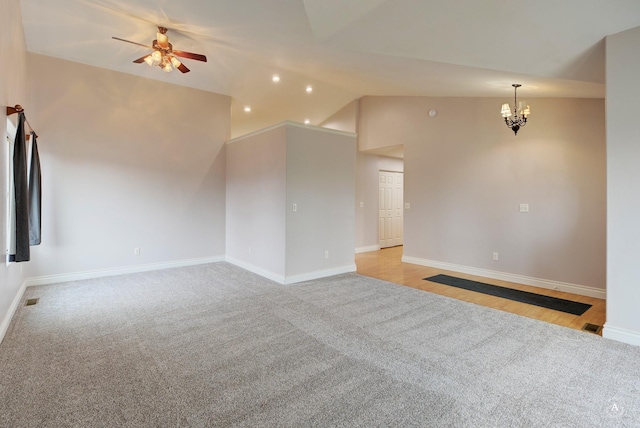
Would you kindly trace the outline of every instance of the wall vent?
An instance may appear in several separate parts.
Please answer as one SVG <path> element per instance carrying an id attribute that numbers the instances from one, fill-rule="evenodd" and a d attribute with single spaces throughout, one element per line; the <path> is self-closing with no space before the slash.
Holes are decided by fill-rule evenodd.
<path id="1" fill-rule="evenodd" d="M 598 325 L 589 323 L 585 323 L 583 327 L 582 328 L 583 331 L 585 331 L 596 334 L 600 334 L 602 328 L 603 327 Z"/>

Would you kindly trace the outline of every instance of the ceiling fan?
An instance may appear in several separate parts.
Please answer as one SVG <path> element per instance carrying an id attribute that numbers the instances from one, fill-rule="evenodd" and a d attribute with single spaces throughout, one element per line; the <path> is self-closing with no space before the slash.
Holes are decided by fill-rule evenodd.
<path id="1" fill-rule="evenodd" d="M 133 61 L 135 63 L 141 63 L 145 62 L 151 66 L 159 66 L 163 71 L 168 72 L 172 71 L 172 66 L 184 73 L 191 71 L 186 66 L 179 61 L 176 57 L 186 58 L 206 62 L 207 60 L 206 56 L 204 55 L 178 50 L 173 50 L 172 44 L 168 42 L 167 28 L 163 27 L 158 27 L 157 38 L 153 41 L 151 46 L 131 41 L 116 37 L 112 37 L 113 39 L 141 46 L 149 49 L 153 49 L 153 52 Z"/>

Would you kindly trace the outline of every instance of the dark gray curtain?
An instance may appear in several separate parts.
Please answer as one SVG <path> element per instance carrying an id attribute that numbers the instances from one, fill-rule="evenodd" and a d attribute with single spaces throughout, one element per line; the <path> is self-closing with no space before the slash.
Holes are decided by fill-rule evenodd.
<path id="1" fill-rule="evenodd" d="M 37 144 L 37 136 L 33 131 L 31 134 L 32 145 L 29 180 L 29 240 L 30 245 L 39 245 L 41 242 L 41 174 L 39 154 Z"/>
<path id="2" fill-rule="evenodd" d="M 23 113 L 19 113 L 17 132 L 14 144 L 13 169 L 14 175 L 15 202 L 16 218 L 16 249 L 14 255 L 10 255 L 10 259 L 16 262 L 30 261 L 29 234 L 29 205 L 27 175 L 27 168 L 24 125 L 25 117 Z"/>

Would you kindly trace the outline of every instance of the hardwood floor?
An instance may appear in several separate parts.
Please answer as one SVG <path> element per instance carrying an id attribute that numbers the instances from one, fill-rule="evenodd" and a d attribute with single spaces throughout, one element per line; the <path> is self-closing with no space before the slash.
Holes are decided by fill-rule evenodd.
<path id="1" fill-rule="evenodd" d="M 404 247 L 400 246 L 369 252 L 356 254 L 357 273 L 411 287 L 509 312 L 579 330 L 587 323 L 603 326 L 605 320 L 605 300 L 552 290 L 503 281 L 479 277 L 412 264 L 402 263 L 401 259 Z M 574 315 L 479 293 L 423 280 L 423 278 L 441 273 L 500 286 L 516 289 L 594 305 L 581 316 Z"/>

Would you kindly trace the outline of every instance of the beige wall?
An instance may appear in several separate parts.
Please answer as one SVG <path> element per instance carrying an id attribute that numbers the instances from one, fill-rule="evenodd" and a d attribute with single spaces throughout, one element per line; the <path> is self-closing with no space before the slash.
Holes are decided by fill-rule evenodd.
<path id="1" fill-rule="evenodd" d="M 355 165 L 356 143 L 355 135 L 328 131 L 314 127 L 288 126 L 287 133 L 287 233 L 286 249 L 287 265 L 286 270 L 288 278 L 317 272 L 355 271 L 354 249 L 355 217 L 353 202 L 355 198 Z M 294 202 L 297 206 L 297 212 L 291 210 Z M 325 259 L 325 251 L 329 251 L 329 257 Z"/>
<path id="2" fill-rule="evenodd" d="M 424 138 L 425 121 L 428 117 L 427 113 L 433 104 L 430 97 L 395 97 L 389 96 L 379 97 L 367 96 L 360 99 L 360 116 L 358 122 L 359 150 L 364 151 L 405 144 L 421 142 Z"/>
<path id="3" fill-rule="evenodd" d="M 7 179 L 5 166 L 7 161 L 6 132 L 6 106 L 22 105 L 26 109 L 29 119 L 34 107 L 27 97 L 28 93 L 26 79 L 26 47 L 19 4 L 17 0 L 0 0 L 0 112 L 0 134 L 3 146 L 0 152 L 0 167 L 2 171 L 0 175 L 0 187 L 3 196 L 7 187 Z M 0 340 L 2 339 L 10 321 L 11 314 L 18 303 L 17 299 L 25 276 L 23 272 L 27 263 L 13 264 L 6 266 L 4 253 L 0 269 Z M 2 197 L 0 201 L 0 220 L 3 252 L 7 241 L 6 230 L 7 219 L 6 214 L 6 199 Z"/>
<path id="4" fill-rule="evenodd" d="M 378 227 L 378 212 L 379 192 L 378 179 L 380 170 L 403 172 L 403 159 L 365 153 L 358 150 L 356 154 L 355 224 L 355 252 L 371 251 L 379 248 Z M 358 122 L 360 118 L 360 98 L 347 105 L 323 122 L 320 126 L 347 132 L 358 132 Z"/>
<path id="5" fill-rule="evenodd" d="M 356 218 L 356 231 L 355 240 L 356 252 L 369 251 L 379 249 L 379 171 L 386 171 L 403 172 L 404 168 L 404 163 L 402 159 L 381 156 L 358 152 L 356 158 L 356 198 L 355 202 Z"/>
<path id="6" fill-rule="evenodd" d="M 227 142 L 227 261 L 281 283 L 289 283 L 354 270 L 354 215 L 353 204 L 355 189 L 355 135 L 288 122 Z M 330 257 L 324 257 L 327 250 Z"/>
<path id="7" fill-rule="evenodd" d="M 640 123 L 637 118 L 636 106 L 640 97 L 640 86 L 637 79 L 640 74 L 640 56 L 638 55 L 640 43 L 640 27 L 635 28 L 606 38 L 607 67 L 606 71 L 607 103 L 607 195 L 608 235 L 607 258 L 607 320 L 603 332 L 605 337 L 640 345 L 640 193 L 637 188 L 640 181 Z"/>
<path id="8" fill-rule="evenodd" d="M 28 54 L 29 85 L 34 102 L 30 119 L 40 134 L 39 142 L 43 175 L 43 228 L 42 245 L 33 249 L 29 276 L 34 277 L 182 261 L 189 261 L 223 256 L 225 249 L 225 173 L 223 145 L 229 135 L 230 98 L 202 91 L 34 54 Z M 134 256 L 134 248 L 141 248 L 141 256 Z"/>
<path id="9" fill-rule="evenodd" d="M 231 262 L 248 268 L 257 273 L 278 281 L 285 276 L 286 204 L 286 127 L 282 126 L 236 139 L 228 143 L 226 149 L 226 213 L 226 257 Z"/>
<path id="10" fill-rule="evenodd" d="M 361 101 L 359 137 L 361 149 L 405 144 L 405 202 L 411 203 L 411 210 L 405 210 L 405 255 L 422 260 L 440 262 L 599 289 L 605 289 L 605 203 L 605 142 L 604 101 L 597 99 L 530 99 L 532 113 L 529 124 L 515 136 L 505 125 L 499 113 L 503 99 L 404 97 L 364 97 Z M 519 203 L 529 203 L 531 212 L 524 214 L 519 212 Z M 437 109 L 438 115 L 432 118 L 428 116 L 429 109 Z M 492 252 L 499 252 L 499 261 L 492 261 Z"/>
<path id="11" fill-rule="evenodd" d="M 352 133 L 356 133 L 358 126 L 357 127 L 359 104 L 359 99 L 357 99 L 348 104 L 323 122 L 322 122 L 320 126 L 331 129 Z"/>

